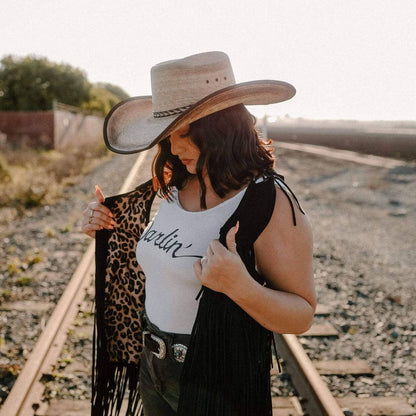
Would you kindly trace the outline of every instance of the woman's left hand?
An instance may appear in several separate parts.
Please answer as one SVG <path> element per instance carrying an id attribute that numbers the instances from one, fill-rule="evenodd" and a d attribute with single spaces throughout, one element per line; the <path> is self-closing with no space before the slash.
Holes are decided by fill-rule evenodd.
<path id="1" fill-rule="evenodd" d="M 237 297 L 239 292 L 244 288 L 244 283 L 252 280 L 236 249 L 236 244 L 235 237 L 238 230 L 238 222 L 237 225 L 231 228 L 226 235 L 226 240 L 227 248 L 222 245 L 218 240 L 213 240 L 209 245 L 205 256 L 194 263 L 194 271 L 201 284 L 215 291 L 221 292 L 232 298 Z"/>

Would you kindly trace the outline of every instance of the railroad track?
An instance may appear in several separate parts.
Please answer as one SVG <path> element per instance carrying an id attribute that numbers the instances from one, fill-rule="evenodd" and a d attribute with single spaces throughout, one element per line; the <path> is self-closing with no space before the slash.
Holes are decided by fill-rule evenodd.
<path id="1" fill-rule="evenodd" d="M 37 343 L 15 383 L 0 411 L 1 416 L 32 415 L 41 412 L 43 407 L 41 400 L 45 386 L 42 382 L 42 376 L 50 371 L 51 367 L 55 364 L 66 340 L 68 331 L 78 312 L 93 278 L 94 272 L 94 242 L 92 242 L 85 253 L 48 322 Z M 125 192 L 133 187 L 135 178 L 146 157 L 146 153 L 141 153 L 120 190 L 120 194 Z"/>
<path id="2" fill-rule="evenodd" d="M 273 397 L 274 416 L 283 415 L 343 415 L 343 409 L 348 409 L 353 416 L 368 414 L 397 416 L 416 415 L 416 410 L 407 404 L 407 397 L 368 397 L 335 399 L 323 379 L 322 375 L 341 375 L 350 374 L 371 376 L 372 369 L 363 362 L 312 362 L 302 347 L 302 340 L 308 337 L 325 337 L 329 339 L 338 337 L 338 331 L 327 321 L 325 325 L 317 324 L 300 337 L 292 335 L 274 335 L 285 372 L 289 373 L 294 386 L 300 396 L 287 398 Z M 94 249 L 93 242 L 87 250 L 35 347 L 15 383 L 6 401 L 0 409 L 1 416 L 35 415 L 39 416 L 56 414 L 65 415 L 88 415 L 88 400 L 84 400 L 77 414 L 73 402 L 70 411 L 57 407 L 52 411 L 43 400 L 45 374 L 49 374 L 56 363 L 64 345 L 70 328 L 80 309 L 85 308 L 85 298 L 90 288 L 94 269 L 93 259 Z M 382 158 L 370 158 L 343 151 L 332 151 L 326 148 L 325 156 L 376 166 L 399 166 L 405 162 Z M 146 153 L 141 153 L 132 171 L 123 186 L 121 192 L 133 187 L 134 178 L 146 157 Z M 320 304 L 316 316 L 330 317 L 330 311 Z M 315 147 L 298 146 L 295 150 L 316 153 L 319 149 Z"/>
<path id="3" fill-rule="evenodd" d="M 272 416 L 287 414 L 294 416 L 308 415 L 313 416 L 327 415 L 332 416 L 340 416 L 347 414 L 354 416 L 379 415 L 390 416 L 410 416 L 416 414 L 416 409 L 408 404 L 408 399 L 404 397 L 388 396 L 349 397 L 335 398 L 332 394 L 329 387 L 321 377 L 323 375 L 340 376 L 350 375 L 370 377 L 374 375 L 372 368 L 364 360 L 311 361 L 302 346 L 302 340 L 306 337 L 320 337 L 335 338 L 339 335 L 336 328 L 328 322 L 324 324 L 315 324 L 304 334 L 299 337 L 294 335 L 284 334 L 275 334 L 277 349 L 283 361 L 283 368 L 291 377 L 292 382 L 299 396 L 279 403 L 280 398 L 276 398 L 276 405 L 287 406 L 288 413 L 281 413 L 277 406 Z M 329 310 L 323 305 L 318 305 L 316 316 L 330 316 Z"/>

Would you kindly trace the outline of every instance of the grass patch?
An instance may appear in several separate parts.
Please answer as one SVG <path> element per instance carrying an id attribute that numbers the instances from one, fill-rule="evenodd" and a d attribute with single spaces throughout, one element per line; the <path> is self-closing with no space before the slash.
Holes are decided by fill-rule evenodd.
<path id="1" fill-rule="evenodd" d="M 44 258 L 43 259 L 43 255 L 39 253 L 34 253 L 36 254 L 30 254 L 26 255 L 25 260 L 29 267 L 35 264 L 42 262 Z"/>
<path id="2" fill-rule="evenodd" d="M 100 145 L 94 148 L 60 152 L 53 150 L 34 149 L 29 147 L 22 147 L 18 148 L 4 147 L 0 156 L 0 208 L 13 208 L 19 216 L 27 210 L 40 206 L 52 204 L 60 198 L 64 188 L 78 183 L 81 178 L 109 156 L 105 147 Z"/>
<path id="3" fill-rule="evenodd" d="M 44 235 L 49 238 L 54 238 L 58 235 L 57 234 L 56 230 L 50 227 L 46 227 L 43 231 Z"/>
<path id="4" fill-rule="evenodd" d="M 7 269 L 8 272 L 10 276 L 16 275 L 17 274 L 22 270 L 20 264 L 17 260 L 14 260 L 8 264 Z"/>
<path id="5" fill-rule="evenodd" d="M 0 304 L 4 301 L 9 301 L 11 299 L 12 295 L 11 291 L 8 289 L 3 289 L 1 290 L 0 291 Z"/>
<path id="6" fill-rule="evenodd" d="M 30 286 L 33 280 L 31 277 L 23 276 L 19 278 L 16 281 L 17 286 L 23 287 Z"/>

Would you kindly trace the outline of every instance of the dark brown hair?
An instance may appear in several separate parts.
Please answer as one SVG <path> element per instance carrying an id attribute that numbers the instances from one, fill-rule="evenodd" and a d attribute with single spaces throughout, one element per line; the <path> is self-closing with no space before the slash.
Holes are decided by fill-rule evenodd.
<path id="1" fill-rule="evenodd" d="M 239 189 L 250 181 L 253 176 L 273 170 L 274 162 L 271 149 L 259 137 L 255 127 L 255 117 L 250 114 L 244 105 L 240 104 L 214 113 L 198 120 L 190 124 L 189 136 L 201 151 L 196 167 L 196 174 L 201 186 L 201 208 L 206 208 L 205 197 L 206 188 L 203 179 L 202 173 L 205 165 L 213 188 L 219 197 L 223 198 L 229 191 Z M 159 183 L 162 196 L 169 197 L 171 187 L 183 188 L 190 177 L 195 176 L 188 172 L 177 156 L 171 153 L 169 140 L 164 139 L 158 145 L 158 152 L 153 162 L 153 171 Z"/>

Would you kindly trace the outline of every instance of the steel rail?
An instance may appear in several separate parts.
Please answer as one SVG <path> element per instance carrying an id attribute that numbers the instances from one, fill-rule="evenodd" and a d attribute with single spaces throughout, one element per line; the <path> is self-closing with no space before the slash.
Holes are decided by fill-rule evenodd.
<path id="1" fill-rule="evenodd" d="M 304 350 L 302 346 L 295 335 L 289 334 L 274 334 L 274 336 L 279 356 L 284 360 L 284 364 L 287 371 L 291 375 L 291 380 L 299 395 L 302 406 L 307 412 L 308 415 L 332 416 L 343 416 L 344 414 L 340 407 Z"/>
<path id="2" fill-rule="evenodd" d="M 6 400 L 0 410 L 1 416 L 24 416 L 33 415 L 34 411 L 42 406 L 41 399 L 44 387 L 40 380 L 42 376 L 57 360 L 67 337 L 67 332 L 77 313 L 79 306 L 84 298 L 86 290 L 91 283 L 94 275 L 94 258 L 95 246 L 94 241 L 88 247 L 71 279 L 49 319 L 47 324 L 13 386 Z M 149 153 L 144 151 L 139 156 L 121 188 L 119 192 L 123 193 L 129 190 L 133 185 L 135 176 Z"/>
<path id="3" fill-rule="evenodd" d="M 315 154 L 321 157 L 328 157 L 365 165 L 386 168 L 396 168 L 396 167 L 408 165 L 410 162 L 397 159 L 366 154 L 355 152 L 350 150 L 336 149 L 324 146 L 308 144 L 281 142 L 280 141 L 276 143 L 276 147 L 285 149 L 298 151 Z"/>

